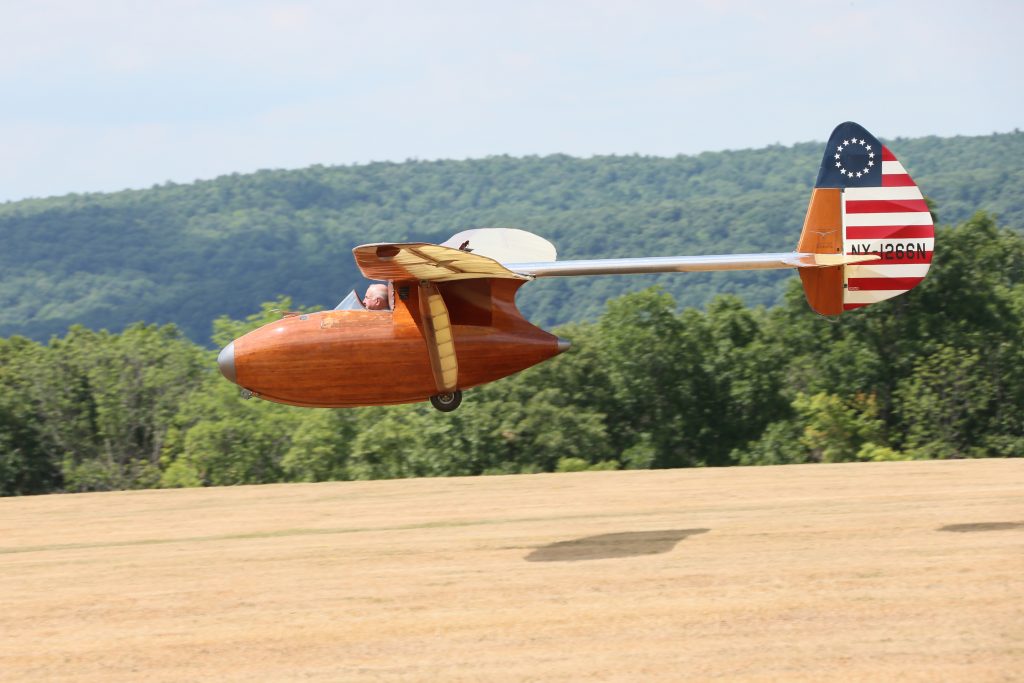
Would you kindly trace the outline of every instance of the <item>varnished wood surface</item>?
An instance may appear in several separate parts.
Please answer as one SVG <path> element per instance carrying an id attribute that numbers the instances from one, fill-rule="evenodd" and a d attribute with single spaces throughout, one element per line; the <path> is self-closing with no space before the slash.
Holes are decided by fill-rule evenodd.
<path id="1" fill-rule="evenodd" d="M 451 392 L 458 387 L 458 365 L 453 333 L 448 312 L 443 297 L 431 282 L 420 283 L 418 295 L 419 310 L 423 312 L 421 329 L 423 333 L 437 393 Z"/>
<path id="2" fill-rule="evenodd" d="M 525 276 L 512 272 L 492 258 L 446 246 L 424 243 L 365 244 L 355 248 L 353 252 L 356 264 L 367 278 L 394 281 L 458 281 L 485 277 L 527 280 Z"/>
<path id="3" fill-rule="evenodd" d="M 843 311 L 842 293 L 844 281 L 843 266 L 834 266 L 822 268 L 803 268 L 798 271 L 802 282 L 806 299 L 811 308 L 821 315 L 840 315 Z"/>
<path id="4" fill-rule="evenodd" d="M 797 249 L 801 253 L 825 253 L 842 254 L 842 243 L 841 190 L 836 188 L 815 188 L 812 193 Z"/>
<path id="5" fill-rule="evenodd" d="M 333 407 L 372 405 L 416 399 L 411 397 L 433 394 L 433 381 L 425 345 L 415 326 L 394 324 L 393 313 L 373 311 L 333 311 L 283 319 L 255 331 L 235 341 L 235 359 L 238 384 L 257 393 L 261 398 L 294 405 Z M 397 401 L 386 400 L 392 387 Z"/>
<path id="6" fill-rule="evenodd" d="M 814 188 L 797 249 L 799 253 L 843 254 L 841 190 L 836 188 Z M 843 311 L 843 286 L 844 282 L 843 265 L 823 268 L 803 268 L 799 270 L 806 298 L 812 309 L 823 315 L 840 315 Z"/>
<path id="7" fill-rule="evenodd" d="M 424 401 L 438 392 L 425 338 L 417 282 L 395 282 L 395 311 L 328 311 L 287 318 L 271 323 L 235 341 L 236 382 L 267 400 L 309 407 L 344 407 Z M 515 294 L 522 281 L 491 279 L 446 284 L 441 290 L 450 311 L 459 370 L 458 388 L 465 389 L 504 377 L 558 354 L 557 338 L 526 321 L 514 304 Z M 458 324 L 485 321 L 490 324 Z"/>

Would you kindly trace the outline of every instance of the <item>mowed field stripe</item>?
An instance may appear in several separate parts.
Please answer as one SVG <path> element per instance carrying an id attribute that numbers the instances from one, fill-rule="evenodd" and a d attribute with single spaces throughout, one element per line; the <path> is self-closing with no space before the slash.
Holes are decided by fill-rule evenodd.
<path id="1" fill-rule="evenodd" d="M 525 523 L 535 523 L 589 519 L 633 517 L 640 518 L 647 516 L 665 514 L 660 511 L 636 512 L 625 515 L 616 513 L 606 514 L 553 515 L 540 517 L 496 518 L 486 519 L 441 521 L 388 526 L 305 528 L 295 528 L 202 536 L 134 539 L 121 541 L 33 545 L 17 547 L 0 547 L 0 555 L 10 554 L 70 550 L 112 548 L 174 544 L 201 543 L 223 541 L 241 541 L 299 536 L 334 535 L 365 533 L 376 533 Z"/>

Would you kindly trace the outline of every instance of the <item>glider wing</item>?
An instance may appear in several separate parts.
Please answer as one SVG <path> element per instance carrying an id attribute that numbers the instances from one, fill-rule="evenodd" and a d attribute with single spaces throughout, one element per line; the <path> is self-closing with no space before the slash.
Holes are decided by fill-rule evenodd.
<path id="1" fill-rule="evenodd" d="M 365 277 L 375 280 L 409 280 L 443 282 L 477 278 L 499 278 L 529 280 L 531 276 L 513 271 L 489 257 L 451 247 L 426 243 L 384 243 L 358 246 L 353 251 L 356 263 Z"/>

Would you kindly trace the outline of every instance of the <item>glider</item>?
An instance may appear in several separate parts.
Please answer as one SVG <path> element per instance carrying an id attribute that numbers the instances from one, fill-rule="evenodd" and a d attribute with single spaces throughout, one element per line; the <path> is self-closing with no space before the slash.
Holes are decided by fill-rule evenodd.
<path id="1" fill-rule="evenodd" d="M 349 407 L 429 401 L 442 412 L 458 407 L 463 390 L 505 377 L 566 351 L 571 344 L 527 322 L 515 305 L 515 294 L 521 285 L 536 278 L 588 275 L 766 269 L 797 269 L 809 304 L 818 313 L 832 316 L 894 297 L 918 285 L 930 267 L 934 244 L 934 224 L 922 193 L 892 152 L 861 126 L 847 121 L 834 130 L 826 147 L 796 250 L 786 253 L 656 257 L 557 261 L 555 247 L 542 237 L 517 229 L 486 228 L 462 231 L 440 245 L 419 242 L 367 244 L 353 249 L 356 264 L 367 278 L 387 282 L 388 310 L 366 310 L 353 292 L 333 310 L 284 317 L 232 341 L 219 353 L 218 364 L 223 376 L 241 387 L 243 396 L 306 407 Z"/>

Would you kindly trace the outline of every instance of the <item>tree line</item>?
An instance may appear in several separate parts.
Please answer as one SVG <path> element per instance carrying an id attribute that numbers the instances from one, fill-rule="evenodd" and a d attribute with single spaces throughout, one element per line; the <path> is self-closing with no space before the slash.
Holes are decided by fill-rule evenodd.
<path id="1" fill-rule="evenodd" d="M 332 308 L 361 278 L 350 255 L 353 246 L 367 242 L 417 240 L 438 242 L 465 228 L 518 226 L 551 240 L 565 258 L 788 251 L 795 245 L 822 153 L 821 143 L 803 144 L 665 158 L 635 156 L 490 158 L 458 161 L 412 161 L 238 174 L 186 185 L 167 184 L 143 190 L 0 203 L 0 336 L 20 334 L 41 342 L 77 323 L 119 332 L 132 322 L 174 323 L 194 342 L 207 343 L 211 320 L 221 315 L 243 318 L 254 304 L 285 294 L 297 301 Z M 941 205 L 945 221 L 962 222 L 979 206 L 994 212 L 1005 226 L 1024 227 L 1024 134 L 1017 132 L 988 136 L 894 140 L 891 146 L 923 189 Z M 785 278 L 776 272 L 757 272 L 545 280 L 522 291 L 521 308 L 531 320 L 546 326 L 598 318 L 607 299 L 654 285 L 662 286 L 682 306 L 704 306 L 719 293 L 736 294 L 748 305 L 776 305 L 785 297 Z"/>
<path id="2" fill-rule="evenodd" d="M 427 404 L 338 410 L 304 409 L 239 398 L 237 388 L 216 372 L 215 352 L 193 343 L 175 325 L 134 324 L 118 334 L 76 326 L 45 344 L 16 336 L 0 340 L 0 492 L 4 495 L 141 488 L 601 469 L 682 467 L 1024 455 L 1024 236 L 998 226 L 991 215 L 979 213 L 957 226 L 938 229 L 934 266 L 926 280 L 909 294 L 830 320 L 808 309 L 797 278 L 790 278 L 782 304 L 771 308 L 747 306 L 734 295 L 717 296 L 705 309 L 679 308 L 672 295 L 656 287 L 610 299 L 598 319 L 567 324 L 556 331 L 575 343 L 568 353 L 509 378 L 468 391 L 462 406 L 452 414 L 438 413 Z M 291 308 L 290 300 L 276 300 L 244 319 L 218 318 L 212 340 L 218 347 Z"/>

